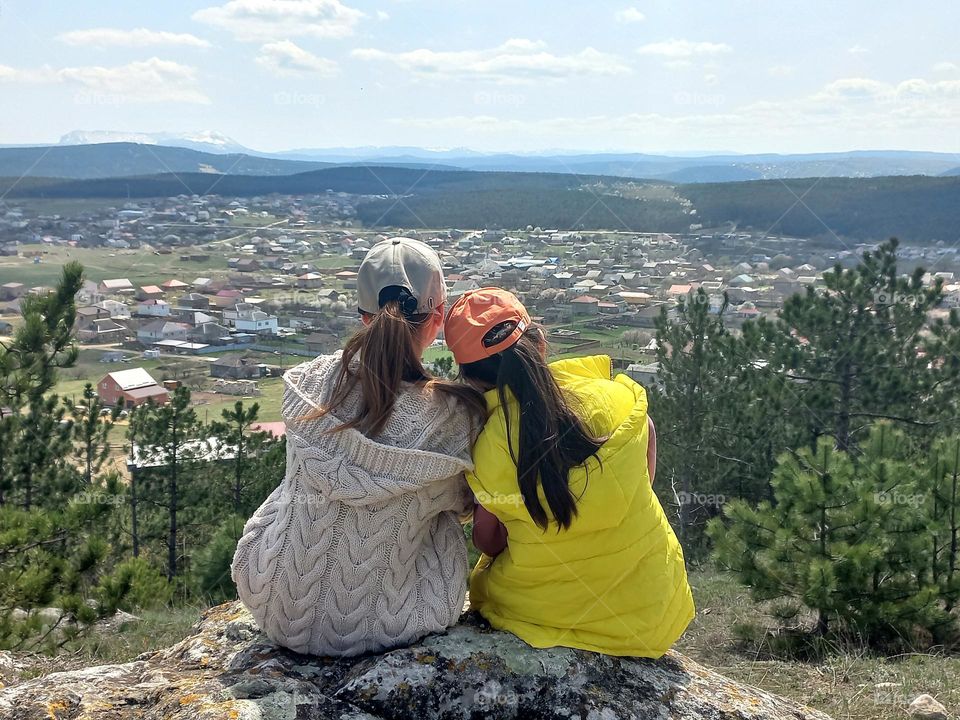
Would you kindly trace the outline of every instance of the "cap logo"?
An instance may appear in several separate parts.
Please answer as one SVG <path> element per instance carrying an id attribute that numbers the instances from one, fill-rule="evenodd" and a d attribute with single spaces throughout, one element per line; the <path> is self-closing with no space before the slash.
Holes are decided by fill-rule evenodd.
<path id="1" fill-rule="evenodd" d="M 510 336 L 518 327 L 522 327 L 524 323 L 513 320 L 508 320 L 498 324 L 489 330 L 484 336 L 482 340 L 483 345 L 488 348 L 500 344 Z"/>

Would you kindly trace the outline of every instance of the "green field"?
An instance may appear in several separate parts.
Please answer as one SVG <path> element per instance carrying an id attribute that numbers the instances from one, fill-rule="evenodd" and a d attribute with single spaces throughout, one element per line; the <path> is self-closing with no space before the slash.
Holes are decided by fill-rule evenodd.
<path id="1" fill-rule="evenodd" d="M 83 263 L 86 278 L 96 282 L 111 278 L 126 278 L 136 285 L 157 284 L 173 278 L 189 282 L 199 276 L 225 275 L 227 271 L 226 256 L 213 253 L 207 262 L 181 262 L 178 253 L 158 254 L 141 250 L 121 250 L 111 251 L 59 246 L 23 245 L 20 252 L 40 250 L 44 252 L 39 263 L 34 263 L 33 259 L 20 257 L 0 257 L 0 284 L 15 281 L 31 286 L 55 284 L 60 275 L 62 264 L 74 260 Z"/>
<path id="2" fill-rule="evenodd" d="M 0 284 L 8 282 L 21 282 L 29 286 L 54 285 L 60 275 L 62 265 L 72 260 L 81 262 L 85 271 L 85 278 L 96 282 L 113 278 L 127 278 L 135 285 L 159 284 L 171 279 L 190 282 L 197 277 L 223 277 L 233 272 L 227 267 L 228 251 L 222 248 L 211 250 L 209 259 L 203 262 L 181 261 L 180 254 L 190 253 L 190 248 L 178 249 L 168 254 L 160 254 L 147 250 L 110 250 L 41 245 L 20 245 L 20 252 L 42 251 L 41 261 L 36 264 L 32 258 L 20 257 L 0 257 Z M 319 268 L 353 267 L 356 263 L 341 255 L 326 256 L 297 258 L 299 262 L 309 263 Z M 270 275 L 272 271 L 264 268 L 257 275 Z M 336 286 L 331 277 L 330 286 Z M 196 250 L 202 254 L 208 251 Z"/>

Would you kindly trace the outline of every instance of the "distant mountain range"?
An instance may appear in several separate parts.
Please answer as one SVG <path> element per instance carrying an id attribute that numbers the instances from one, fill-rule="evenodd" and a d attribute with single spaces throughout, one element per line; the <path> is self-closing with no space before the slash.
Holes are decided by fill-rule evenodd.
<path id="1" fill-rule="evenodd" d="M 207 172 L 265 176 L 296 174 L 334 165 L 396 165 L 418 169 L 518 172 L 540 172 L 627 177 L 682 183 L 706 183 L 813 177 L 873 177 L 911 175 L 960 175 L 960 158 L 957 154 L 901 151 L 866 151 L 783 155 L 771 154 L 657 155 L 637 153 L 570 153 L 555 151 L 525 154 L 483 153 L 463 148 L 436 150 L 413 147 L 379 147 L 299 149 L 268 154 L 252 150 L 215 131 L 182 134 L 160 133 L 122 133 L 107 131 L 74 131 L 62 137 L 58 145 L 0 147 L 0 176 L 52 177 L 85 179 L 165 173 Z"/>

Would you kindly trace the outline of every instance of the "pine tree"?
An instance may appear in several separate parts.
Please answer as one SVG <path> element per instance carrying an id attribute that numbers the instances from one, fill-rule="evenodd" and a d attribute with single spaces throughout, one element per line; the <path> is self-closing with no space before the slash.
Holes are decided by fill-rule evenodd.
<path id="1" fill-rule="evenodd" d="M 926 519 L 919 498 L 917 464 L 904 435 L 882 423 L 873 429 L 859 456 L 837 449 L 832 438 L 820 438 L 815 449 L 807 447 L 782 455 L 772 479 L 774 499 L 755 506 L 739 500 L 726 505 L 723 519 L 712 520 L 708 531 L 716 546 L 716 555 L 720 563 L 734 570 L 758 600 L 795 599 L 817 613 L 816 633 L 826 636 L 834 620 L 870 641 L 885 641 L 912 633 L 915 626 L 931 629 L 941 627 L 947 620 L 938 601 L 939 589 L 924 579 Z"/>
<path id="2" fill-rule="evenodd" d="M 692 552 L 700 539 L 700 530 L 705 516 L 716 512 L 720 502 L 698 502 L 702 499 L 717 499 L 721 492 L 717 481 L 727 474 L 732 457 L 725 453 L 728 437 L 729 410 L 736 407 L 728 378 L 734 372 L 728 352 L 729 336 L 723 322 L 724 303 L 719 313 L 711 314 L 708 295 L 701 288 L 693 295 L 679 302 L 674 319 L 663 309 L 656 323 L 656 332 L 659 387 L 647 389 L 650 395 L 650 412 L 657 426 L 659 478 L 668 478 L 676 506 L 678 531 L 685 548 Z"/>
<path id="3" fill-rule="evenodd" d="M 56 382 L 56 369 L 73 365 L 78 354 L 71 332 L 75 316 L 74 296 L 82 284 L 82 267 L 75 262 L 64 265 L 57 287 L 49 294 L 28 296 L 21 301 L 22 322 L 9 342 L 0 343 L 0 505 L 13 502 L 27 510 L 48 497 L 54 502 L 60 502 L 62 472 L 66 469 L 64 459 L 69 430 L 54 398 L 47 395 Z"/>
<path id="4" fill-rule="evenodd" d="M 265 440 L 265 433 L 251 433 L 251 426 L 258 421 L 259 404 L 255 403 L 246 409 L 241 401 L 237 401 L 232 409 L 223 409 L 222 420 L 211 424 L 211 432 L 219 441 L 219 448 L 231 456 L 232 474 L 231 478 L 229 496 L 235 514 L 243 515 L 245 506 L 245 499 L 250 481 L 247 476 L 251 456 L 255 456 L 262 450 Z"/>
<path id="5" fill-rule="evenodd" d="M 74 444 L 74 457 L 79 462 L 85 486 L 90 488 L 93 484 L 93 480 L 109 456 L 110 451 L 109 436 L 114 423 L 119 416 L 121 408 L 118 404 L 108 415 L 104 415 L 104 407 L 91 383 L 84 385 L 81 402 L 75 402 L 70 399 L 65 399 L 64 404 L 72 420 L 72 440 Z"/>
<path id="6" fill-rule="evenodd" d="M 153 506 L 160 509 L 165 517 L 166 531 L 167 578 L 170 583 L 178 576 L 178 542 L 180 530 L 179 524 L 185 496 L 195 481 L 196 461 L 211 452 L 201 425 L 190 403 L 190 391 L 181 385 L 172 394 L 167 404 L 159 406 L 149 405 L 136 412 L 136 421 L 131 423 L 133 433 L 140 444 L 132 448 L 136 465 L 147 466 L 147 471 L 133 470 L 142 476 L 144 482 L 138 482 L 137 490 L 142 493 L 137 500 L 138 506 L 146 497 Z"/>
<path id="7" fill-rule="evenodd" d="M 11 342 L 7 344 L 0 343 L 0 404 L 15 411 L 30 401 L 40 398 L 55 385 L 57 368 L 71 367 L 79 354 L 73 338 L 73 326 L 76 314 L 74 297 L 82 285 L 83 270 L 79 263 L 70 262 L 64 265 L 56 288 L 50 294 L 30 295 L 21 300 L 22 323 L 17 329 Z"/>
<path id="8" fill-rule="evenodd" d="M 51 294 L 27 298 L 22 304 L 23 323 L 8 343 L 0 343 L 0 400 L 8 408 L 0 422 L 0 627 L 0 647 L 35 648 L 64 643 L 106 610 L 89 602 L 97 597 L 99 579 L 108 548 L 97 529 L 110 512 L 111 503 L 81 493 L 81 475 L 69 461 L 72 425 L 64 417 L 64 409 L 58 397 L 48 394 L 56 382 L 56 370 L 74 363 L 76 351 L 71 334 L 74 314 L 73 298 L 81 284 L 82 268 L 74 262 L 65 266 L 56 289 Z M 33 610 L 47 606 L 60 607 L 60 618 L 50 623 Z M 24 611 L 25 619 L 20 618 L 15 610 Z"/>
<path id="9" fill-rule="evenodd" d="M 924 469 L 922 488 L 930 523 L 929 532 L 924 538 L 929 544 L 930 573 L 933 581 L 940 587 L 947 611 L 952 611 L 960 599 L 960 436 L 939 439 L 935 444 Z"/>
<path id="10" fill-rule="evenodd" d="M 928 428 L 946 419 L 941 410 L 948 406 L 951 417 L 956 413 L 952 403 L 936 407 L 925 401 L 935 387 L 954 388 L 957 374 L 935 360 L 942 358 L 942 349 L 954 339 L 947 330 L 936 344 L 924 337 L 927 315 L 943 298 L 939 279 L 931 288 L 923 285 L 923 269 L 917 268 L 908 278 L 897 275 L 897 240 L 890 240 L 872 253 L 867 251 L 856 268 L 845 270 L 840 267 L 823 275 L 824 289 L 810 288 L 787 299 L 777 321 L 760 320 L 744 330 L 756 358 L 791 382 L 788 387 L 797 400 L 786 420 L 804 429 L 811 447 L 819 436 L 830 435 L 840 450 L 853 448 L 874 420 L 886 419 L 917 428 Z M 939 375 L 931 371 L 932 364 L 943 368 Z"/>

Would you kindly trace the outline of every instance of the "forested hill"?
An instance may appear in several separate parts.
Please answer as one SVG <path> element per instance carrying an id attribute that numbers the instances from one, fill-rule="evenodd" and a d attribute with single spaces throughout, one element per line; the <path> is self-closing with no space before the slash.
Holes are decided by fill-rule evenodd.
<path id="1" fill-rule="evenodd" d="M 358 206 L 359 220 L 370 226 L 428 227 L 523 227 L 529 224 L 555 228 L 649 230 L 680 232 L 697 225 L 815 237 L 839 236 L 856 240 L 876 240 L 895 235 L 908 242 L 957 241 L 960 236 L 960 177 L 901 176 L 877 178 L 818 178 L 691 184 L 553 173 L 482 172 L 362 166 L 340 167 L 282 176 L 262 176 L 185 173 L 87 180 L 68 180 L 48 178 L 0 179 L 0 191 L 9 201 L 20 198 L 143 198 L 214 194 L 231 197 L 342 192 L 367 196 Z"/>
<path id="2" fill-rule="evenodd" d="M 69 146 L 23 147 L 0 148 L 0 176 L 43 178 L 85 179 L 135 175 L 149 175 L 161 173 L 229 173 L 243 175 L 277 175 L 297 173 L 330 166 L 329 162 L 288 160 L 254 156 L 240 153 L 216 154 L 186 148 L 125 142 Z"/>

